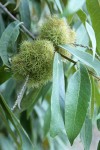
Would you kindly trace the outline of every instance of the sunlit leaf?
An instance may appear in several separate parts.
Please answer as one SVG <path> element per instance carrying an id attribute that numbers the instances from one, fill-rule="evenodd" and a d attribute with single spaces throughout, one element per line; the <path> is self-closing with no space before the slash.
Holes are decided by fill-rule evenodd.
<path id="1" fill-rule="evenodd" d="M 68 1 L 67 10 L 69 14 L 70 14 L 74 13 L 80 9 L 83 5 L 85 2 L 85 0 L 78 1 L 74 0 L 70 0 Z"/>
<path id="2" fill-rule="evenodd" d="M 85 11 L 84 13 L 82 9 L 81 9 L 77 11 L 77 14 L 84 25 L 85 25 L 85 20 L 86 22 L 87 17 L 85 13 Z"/>

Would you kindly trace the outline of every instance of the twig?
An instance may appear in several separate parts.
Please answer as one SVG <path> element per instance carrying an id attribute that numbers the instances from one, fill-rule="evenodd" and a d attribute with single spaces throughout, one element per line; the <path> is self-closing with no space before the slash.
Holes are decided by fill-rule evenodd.
<path id="1" fill-rule="evenodd" d="M 62 57 L 68 60 L 73 63 L 74 63 L 75 66 L 77 62 L 64 55 L 57 51 Z"/>
<path id="2" fill-rule="evenodd" d="M 78 46 L 79 47 L 86 48 L 93 51 L 92 47 L 81 45 L 83 44 L 74 43 L 70 43 L 76 47 Z M 100 56 L 96 53 L 95 53 L 98 59 L 100 60 Z"/>
<path id="3" fill-rule="evenodd" d="M 0 8 L 10 16 L 11 19 L 12 17 L 12 20 L 16 21 L 20 21 L 15 17 L 14 17 L 4 5 L 0 2 Z M 34 41 L 35 37 L 25 26 L 21 24 L 20 26 L 23 31 L 27 34 L 30 36 L 28 37 L 31 37 Z"/>
<path id="4" fill-rule="evenodd" d="M 59 52 L 58 52 L 62 57 L 70 61 L 70 62 L 74 63 L 75 66 L 77 63 L 77 62 L 71 59 L 64 55 Z M 96 76 L 94 73 L 89 70 L 88 69 L 89 74 L 90 74 L 96 78 L 98 80 L 100 80 L 100 77 Z"/>
<path id="5" fill-rule="evenodd" d="M 96 78 L 96 80 L 97 78 L 99 82 L 100 78 L 100 77 L 96 76 L 92 71 L 88 70 L 89 74 L 90 74 Z"/>

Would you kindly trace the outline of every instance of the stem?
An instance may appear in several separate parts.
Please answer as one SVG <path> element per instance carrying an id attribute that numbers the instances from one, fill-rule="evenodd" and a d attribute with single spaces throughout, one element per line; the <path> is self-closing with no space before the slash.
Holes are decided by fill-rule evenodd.
<path id="1" fill-rule="evenodd" d="M 0 3 L 0 8 L 5 12 L 9 15 L 7 16 L 10 16 L 11 19 L 15 21 L 20 21 L 15 17 L 14 17 L 4 5 L 2 5 L 1 1 Z M 20 27 L 28 36 L 29 34 L 29 38 L 30 36 L 34 41 L 35 37 L 22 23 L 20 26 Z"/>
<path id="2" fill-rule="evenodd" d="M 73 63 L 74 63 L 75 66 L 77 62 L 64 55 L 59 52 L 58 52 L 62 57 Z"/>
<path id="3" fill-rule="evenodd" d="M 74 63 L 75 66 L 77 63 L 77 62 L 71 59 L 64 55 L 59 52 L 58 52 L 62 57 L 73 63 Z M 96 78 L 98 80 L 100 80 L 100 77 L 96 76 L 93 72 L 88 69 L 89 74 L 90 74 Z"/>
<path id="4" fill-rule="evenodd" d="M 74 43 L 70 43 L 73 44 L 76 48 L 77 46 L 81 47 L 86 48 L 93 51 L 92 47 L 81 45 L 83 44 Z M 98 59 L 100 60 L 100 56 L 96 53 L 95 53 Z"/>

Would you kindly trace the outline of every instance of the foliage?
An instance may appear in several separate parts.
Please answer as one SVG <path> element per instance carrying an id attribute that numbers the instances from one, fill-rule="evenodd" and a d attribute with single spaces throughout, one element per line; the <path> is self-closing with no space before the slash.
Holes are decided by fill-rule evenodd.
<path id="1" fill-rule="evenodd" d="M 100 4 L 99 0 L 83 0 L 79 1 L 71 0 L 0 0 L 0 125 L 0 149 L 3 150 L 47 150 L 62 150 L 71 149 L 71 144 L 73 148 L 75 142 L 79 137 L 85 150 L 89 150 L 92 143 L 92 132 L 93 126 L 97 126 L 99 133 L 100 129 L 100 55 Z M 37 77 L 39 73 L 39 82 L 42 78 L 42 84 L 38 84 L 34 89 L 34 86 L 28 86 L 26 80 L 28 75 L 37 84 Z M 14 76 L 16 72 L 23 77 L 19 80 L 15 80 Z M 100 141 L 98 141 L 97 150 L 100 148 Z M 54 20 L 55 21 L 50 22 L 52 15 Z M 56 29 L 54 24 L 56 21 Z M 76 38 L 75 40 L 74 34 L 76 34 Z M 25 43 L 22 41 L 29 41 Z M 52 74 L 52 81 L 51 78 L 51 72 Z M 60 37 L 57 35 L 61 34 Z M 65 32 L 68 31 L 68 34 Z"/>

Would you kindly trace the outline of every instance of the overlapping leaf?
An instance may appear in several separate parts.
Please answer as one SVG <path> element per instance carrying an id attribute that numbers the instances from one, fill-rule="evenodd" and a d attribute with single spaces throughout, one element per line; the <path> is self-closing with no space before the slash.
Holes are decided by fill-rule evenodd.
<path id="1" fill-rule="evenodd" d="M 87 8 L 91 18 L 93 28 L 95 32 L 97 45 L 98 50 L 100 53 L 100 6 L 98 0 L 86 0 Z"/>
<path id="2" fill-rule="evenodd" d="M 19 24 L 18 26 L 19 22 L 18 21 L 14 21 L 16 22 L 12 22 L 11 25 L 10 23 L 3 33 L 0 39 L 0 55 L 2 59 L 4 64 L 8 66 L 9 66 L 9 60 L 7 50 L 10 43 L 11 41 L 12 45 L 13 45 L 15 41 L 16 40 L 13 40 L 16 39 L 18 37 L 19 31 Z M 11 38 L 14 36 L 14 38 L 15 39 Z"/>
<path id="3" fill-rule="evenodd" d="M 53 137 L 57 135 L 62 132 L 63 132 L 64 128 L 63 120 L 62 118 L 60 106 L 60 98 L 59 94 L 60 92 L 60 88 L 59 81 L 60 83 L 60 78 L 63 74 L 63 66 L 60 55 L 57 53 L 55 53 L 54 61 L 53 70 L 53 85 L 52 89 L 51 102 L 51 118 L 50 129 L 50 133 L 52 137 Z"/>
<path id="4" fill-rule="evenodd" d="M 91 55 L 88 53 L 78 50 L 77 49 L 67 45 L 61 45 L 63 46 L 59 46 L 65 49 L 66 50 L 67 50 L 77 58 L 79 59 L 77 60 L 79 60 L 88 66 L 94 69 L 99 76 L 100 76 L 100 61 L 99 60 L 95 58 L 94 61 L 92 56 L 93 55 Z"/>
<path id="5" fill-rule="evenodd" d="M 81 63 L 78 71 L 73 75 L 72 76 L 69 81 L 67 90 L 66 94 L 65 109 L 65 126 L 68 137 L 71 143 L 72 144 L 75 138 L 76 138 L 80 131 L 84 122 L 86 115 L 89 104 L 89 103 L 91 96 L 91 86 L 90 81 L 87 70 Z"/>

